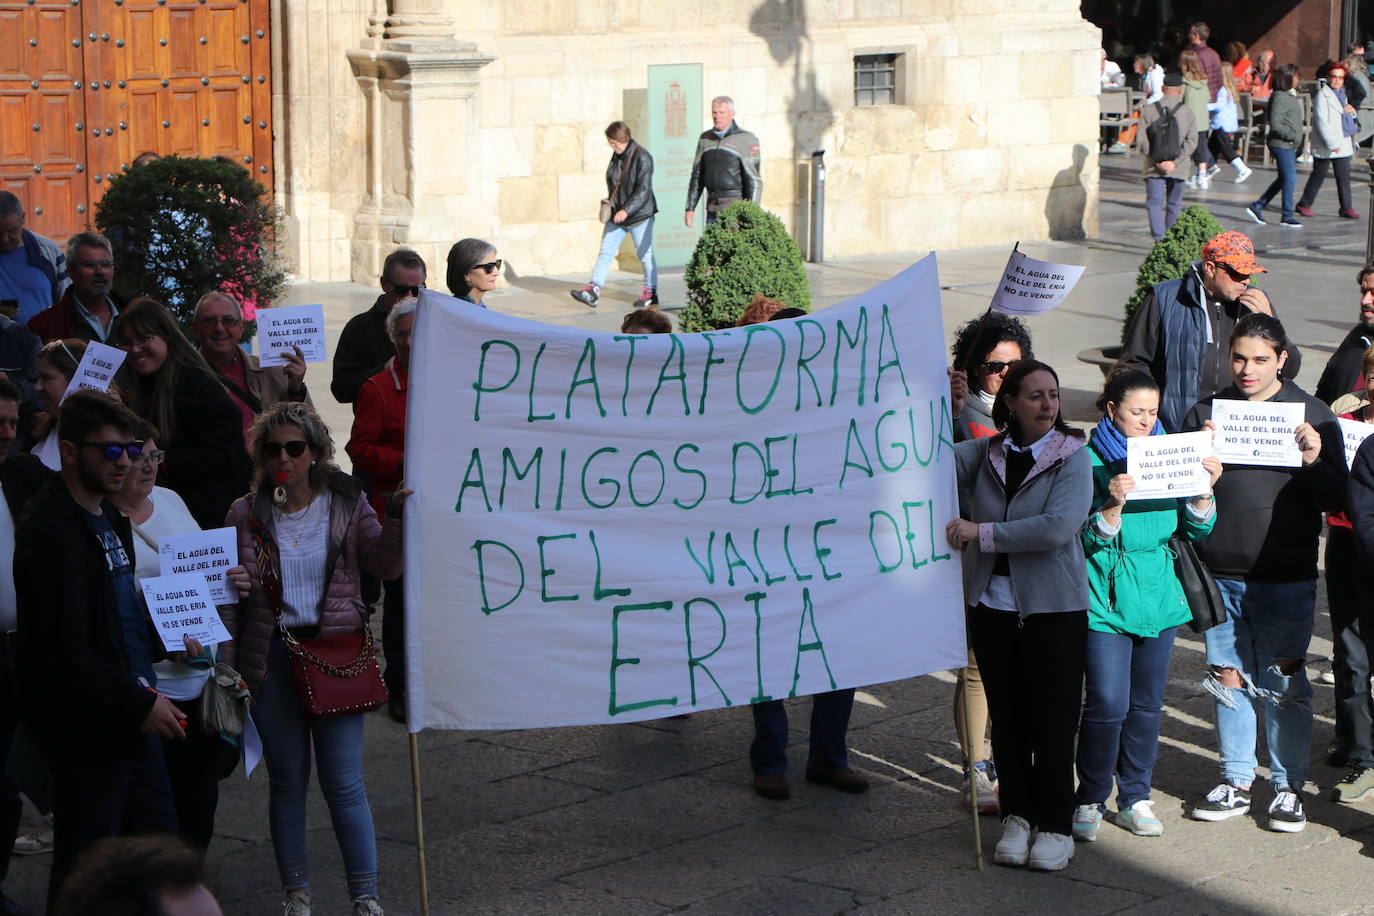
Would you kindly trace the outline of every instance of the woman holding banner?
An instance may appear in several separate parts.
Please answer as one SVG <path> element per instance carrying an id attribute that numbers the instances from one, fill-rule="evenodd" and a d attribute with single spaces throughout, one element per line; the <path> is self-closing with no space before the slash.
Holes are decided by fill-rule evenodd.
<path id="1" fill-rule="evenodd" d="M 989 310 L 982 316 L 967 322 L 958 329 L 951 349 L 952 365 L 966 379 L 967 391 L 962 408 L 955 407 L 954 442 L 996 435 L 998 430 L 992 419 L 992 410 L 1007 373 L 1019 360 L 1033 358 L 1030 334 L 1020 319 Z M 953 700 L 955 727 L 961 743 L 964 786 L 961 799 L 966 807 L 972 804 L 971 782 L 976 781 L 979 814 L 1000 814 L 997 795 L 998 779 L 995 763 L 985 756 L 985 737 L 989 723 L 987 699 L 974 655 L 970 648 L 967 665 L 956 683 Z"/>
<path id="2" fill-rule="evenodd" d="M 128 353 L 127 362 L 134 375 L 125 399 L 132 409 L 159 429 L 166 456 L 161 481 L 180 495 L 202 528 L 219 526 L 231 502 L 247 490 L 252 465 L 245 451 L 241 414 L 207 363 L 180 330 L 170 312 L 159 302 L 146 297 L 133 300 L 120 314 L 116 326 L 120 347 Z"/>
<path id="3" fill-rule="evenodd" d="M 1058 378 L 1050 365 L 1024 358 L 1006 374 L 993 408 L 992 420 L 1005 432 L 957 444 L 956 458 L 961 516 L 946 525 L 948 541 L 962 553 L 965 598 L 969 605 L 969 633 L 994 721 L 993 748 L 999 768 L 1003 832 L 994 856 L 995 863 L 1050 871 L 1065 868 L 1073 855 L 1071 828 L 1074 805 L 1074 743 L 1081 705 L 1089 599 L 1080 529 L 1089 512 L 1092 495 L 1091 464 L 1082 433 L 1067 426 L 1061 417 Z"/>
<path id="4" fill-rule="evenodd" d="M 1341 431 L 1328 407 L 1279 375 L 1287 359 L 1283 325 L 1269 314 L 1247 314 L 1238 321 L 1229 342 L 1233 384 L 1196 404 L 1185 418 L 1184 429 L 1216 428 L 1215 442 L 1226 468 L 1216 488 L 1217 516 L 1213 533 L 1200 545 L 1199 554 L 1215 577 L 1230 619 L 1205 631 L 1209 674 L 1202 685 L 1214 695 L 1222 781 L 1191 808 L 1194 820 L 1220 821 L 1248 813 L 1256 759 L 1257 704 L 1263 705 L 1274 797 L 1268 808 L 1268 829 L 1291 833 L 1303 830 L 1307 820 L 1298 794 L 1307 776 L 1313 719 L 1311 689 L 1303 663 L 1313 631 L 1317 578 L 1317 551 L 1323 511 L 1344 508 L 1346 475 Z M 1293 457 L 1265 457 L 1252 443 L 1238 447 L 1246 462 L 1225 459 L 1235 440 L 1230 423 L 1213 424 L 1214 409 L 1234 413 L 1231 402 L 1244 402 L 1247 428 L 1292 429 Z M 1286 415 L 1295 408 L 1301 423 Z"/>
<path id="5" fill-rule="evenodd" d="M 1164 830 L 1149 800 L 1170 657 L 1176 628 L 1192 617 L 1174 568 L 1169 542 L 1176 535 L 1197 543 L 1210 532 L 1216 517 L 1211 491 L 1188 498 L 1142 499 L 1127 501 L 1137 482 L 1126 472 L 1128 439 L 1164 435 L 1158 416 L 1161 390 L 1151 375 L 1138 370 L 1118 368 L 1108 380 L 1097 405 L 1105 413 L 1092 435 L 1093 512 L 1082 530 L 1091 602 L 1088 615 L 1086 693 L 1077 751 L 1078 787 L 1072 834 L 1076 840 L 1095 842 L 1115 774 L 1117 789 L 1117 825 L 1139 836 L 1160 836 Z M 1213 487 L 1223 471 L 1220 460 L 1212 456 L 1201 459 Z"/>
<path id="6" fill-rule="evenodd" d="M 305 664 L 289 645 L 360 633 L 360 651 L 369 652 L 368 609 L 361 599 L 360 569 L 388 581 L 402 572 L 400 508 L 411 491 L 399 488 L 387 502 L 385 524 L 380 524 L 360 485 L 334 465 L 331 433 L 311 406 L 298 402 L 279 402 L 260 416 L 254 425 L 254 491 L 234 502 L 227 523 L 238 530 L 239 555 L 252 583 L 251 596 L 222 615 L 234 642 L 224 645 L 223 660 L 240 671 L 255 699 L 253 718 L 260 733 L 270 781 L 269 817 L 274 850 L 285 896 L 285 916 L 309 916 L 311 909 L 306 836 L 306 798 L 313 745 L 320 782 L 341 851 L 354 916 L 382 914 L 377 898 L 377 859 L 374 826 L 362 778 L 364 712 L 308 715 L 292 666 Z M 356 676 L 375 676 L 375 662 Z"/>

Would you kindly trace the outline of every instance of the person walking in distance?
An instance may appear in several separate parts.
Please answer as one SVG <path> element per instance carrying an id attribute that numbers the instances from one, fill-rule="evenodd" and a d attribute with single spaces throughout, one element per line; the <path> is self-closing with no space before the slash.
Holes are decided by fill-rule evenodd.
<path id="1" fill-rule="evenodd" d="M 711 103 L 712 128 L 701 134 L 693 162 L 687 195 L 684 223 L 689 228 L 694 227 L 696 207 L 704 190 L 707 200 L 707 224 L 713 223 L 721 210 L 740 199 L 760 202 L 762 197 L 762 182 L 760 174 L 760 143 L 753 133 L 740 128 L 734 119 L 735 109 L 734 101 L 729 96 L 717 96 Z"/>
<path id="2" fill-rule="evenodd" d="M 653 250 L 653 225 L 657 206 L 652 187 L 653 159 L 649 152 L 633 140 L 628 124 L 616 120 L 605 129 L 605 137 L 613 152 L 606 174 L 607 196 L 605 206 L 611 211 L 603 229 L 600 251 L 588 286 L 570 293 L 573 298 L 590 307 L 595 307 L 613 261 L 626 234 L 631 236 L 644 271 L 641 294 L 634 304 L 636 308 L 658 304 L 656 267 Z"/>

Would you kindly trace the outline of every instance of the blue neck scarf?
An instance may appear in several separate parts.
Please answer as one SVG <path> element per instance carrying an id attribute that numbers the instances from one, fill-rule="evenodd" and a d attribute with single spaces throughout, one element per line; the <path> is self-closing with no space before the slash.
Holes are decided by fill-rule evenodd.
<path id="1" fill-rule="evenodd" d="M 1127 438 L 1114 424 L 1109 417 L 1104 416 L 1094 430 L 1092 438 L 1092 446 L 1107 463 L 1125 462 L 1127 455 Z M 1163 435 L 1165 431 L 1161 423 L 1157 421 L 1150 435 Z"/>

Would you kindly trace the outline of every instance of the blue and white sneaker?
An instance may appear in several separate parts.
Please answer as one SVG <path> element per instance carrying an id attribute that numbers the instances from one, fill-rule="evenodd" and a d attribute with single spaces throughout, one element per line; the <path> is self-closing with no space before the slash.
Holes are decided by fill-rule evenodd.
<path id="1" fill-rule="evenodd" d="M 1116 824 L 1138 836 L 1154 837 L 1163 835 L 1163 824 L 1155 814 L 1151 800 L 1143 799 L 1136 802 L 1129 807 L 1118 812 L 1116 819 Z"/>
<path id="2" fill-rule="evenodd" d="M 1072 821 L 1072 835 L 1074 840 L 1081 842 L 1096 842 L 1098 838 L 1098 833 L 1103 817 L 1101 806 L 1097 804 L 1081 804 L 1076 807 Z"/>

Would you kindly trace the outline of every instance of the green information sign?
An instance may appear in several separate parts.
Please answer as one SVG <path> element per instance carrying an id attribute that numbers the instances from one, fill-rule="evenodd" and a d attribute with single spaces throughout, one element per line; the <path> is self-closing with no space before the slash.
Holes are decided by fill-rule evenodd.
<path id="1" fill-rule="evenodd" d="M 654 254 L 659 267 L 680 267 L 686 265 L 694 248 L 705 216 L 699 212 L 696 221 L 697 228 L 686 228 L 683 218 L 692 163 L 703 119 L 702 64 L 691 64 L 655 65 L 648 67 L 647 118 L 648 127 L 646 147 L 654 158 L 653 188 L 659 209 L 654 228 Z"/>

